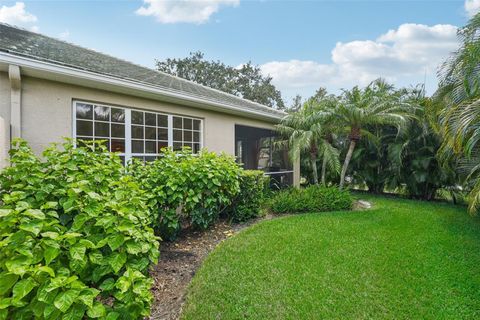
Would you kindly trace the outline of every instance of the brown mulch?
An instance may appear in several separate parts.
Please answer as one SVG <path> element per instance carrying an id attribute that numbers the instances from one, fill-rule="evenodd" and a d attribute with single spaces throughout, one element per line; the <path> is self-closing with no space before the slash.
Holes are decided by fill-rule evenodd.
<path id="1" fill-rule="evenodd" d="M 220 221 L 212 227 L 204 231 L 198 231 L 186 230 L 173 242 L 162 242 L 159 262 L 150 273 L 154 280 L 154 284 L 152 290 L 154 297 L 154 301 L 152 305 L 150 320 L 167 319 L 169 320 L 178 319 L 185 299 L 185 294 L 189 283 L 205 257 L 223 240 L 233 235 L 240 230 L 262 219 L 258 219 L 241 224 L 233 224 L 226 221 Z"/>

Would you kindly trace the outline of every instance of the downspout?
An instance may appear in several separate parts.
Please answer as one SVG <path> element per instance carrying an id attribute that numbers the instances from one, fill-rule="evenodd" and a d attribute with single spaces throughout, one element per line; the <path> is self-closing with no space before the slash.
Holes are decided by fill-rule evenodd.
<path id="1" fill-rule="evenodd" d="M 9 76 L 11 88 L 10 123 L 11 140 L 17 138 L 21 138 L 21 79 L 20 70 L 19 66 L 15 65 L 9 65 Z"/>
<path id="2" fill-rule="evenodd" d="M 20 68 L 15 65 L 9 65 L 8 73 L 10 84 L 10 105 L 7 105 L 7 109 L 3 111 L 3 117 L 0 115 L 0 169 L 9 165 L 9 151 L 11 146 L 12 138 L 21 136 L 20 130 L 21 128 L 21 83 Z"/>

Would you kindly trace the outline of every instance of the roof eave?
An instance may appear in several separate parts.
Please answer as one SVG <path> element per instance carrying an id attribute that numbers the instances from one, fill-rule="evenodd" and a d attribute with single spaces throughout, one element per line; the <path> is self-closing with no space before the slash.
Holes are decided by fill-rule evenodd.
<path id="1" fill-rule="evenodd" d="M 0 52 L 0 64 L 7 66 L 12 64 L 21 67 L 22 73 L 27 76 L 62 82 L 116 92 L 138 96 L 151 99 L 163 101 L 226 113 L 233 114 L 245 117 L 264 120 L 269 122 L 276 123 L 280 121 L 283 115 L 266 112 L 259 110 L 248 110 L 244 108 L 232 105 L 210 100 L 176 91 L 158 87 L 153 85 L 116 77 L 70 67 L 3 52 Z"/>

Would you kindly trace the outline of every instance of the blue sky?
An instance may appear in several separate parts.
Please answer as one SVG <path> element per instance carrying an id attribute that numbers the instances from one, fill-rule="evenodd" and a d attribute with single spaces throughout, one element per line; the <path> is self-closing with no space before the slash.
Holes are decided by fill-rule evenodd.
<path id="1" fill-rule="evenodd" d="M 435 70 L 440 62 L 457 46 L 455 33 L 457 27 L 465 24 L 470 16 L 480 8 L 480 0 L 422 1 L 257 1 L 231 0 L 171 1 L 26 1 L 20 2 L 0 0 L 0 21 L 11 23 L 150 67 L 154 66 L 154 60 L 170 57 L 185 57 L 190 51 L 202 50 L 208 59 L 217 59 L 234 66 L 250 61 L 261 66 L 264 73 L 272 76 L 274 82 L 288 102 L 297 92 L 306 98 L 322 85 L 333 92 L 358 84 L 363 85 L 381 75 L 401 87 L 425 81 L 425 75 L 429 93 L 434 91 L 436 84 Z"/>

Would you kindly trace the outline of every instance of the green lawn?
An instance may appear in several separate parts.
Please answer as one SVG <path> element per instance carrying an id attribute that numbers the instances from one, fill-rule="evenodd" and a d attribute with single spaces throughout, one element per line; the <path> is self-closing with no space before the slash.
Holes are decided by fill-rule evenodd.
<path id="1" fill-rule="evenodd" d="M 308 214 L 285 217 L 257 224 L 224 242 L 208 257 L 191 284 L 183 314 L 183 319 L 418 319 L 480 319 L 480 220 L 469 216 L 463 208 L 437 203 L 429 203 L 377 197 L 369 199 L 375 204 L 373 209 L 361 212 L 343 212 Z"/>

